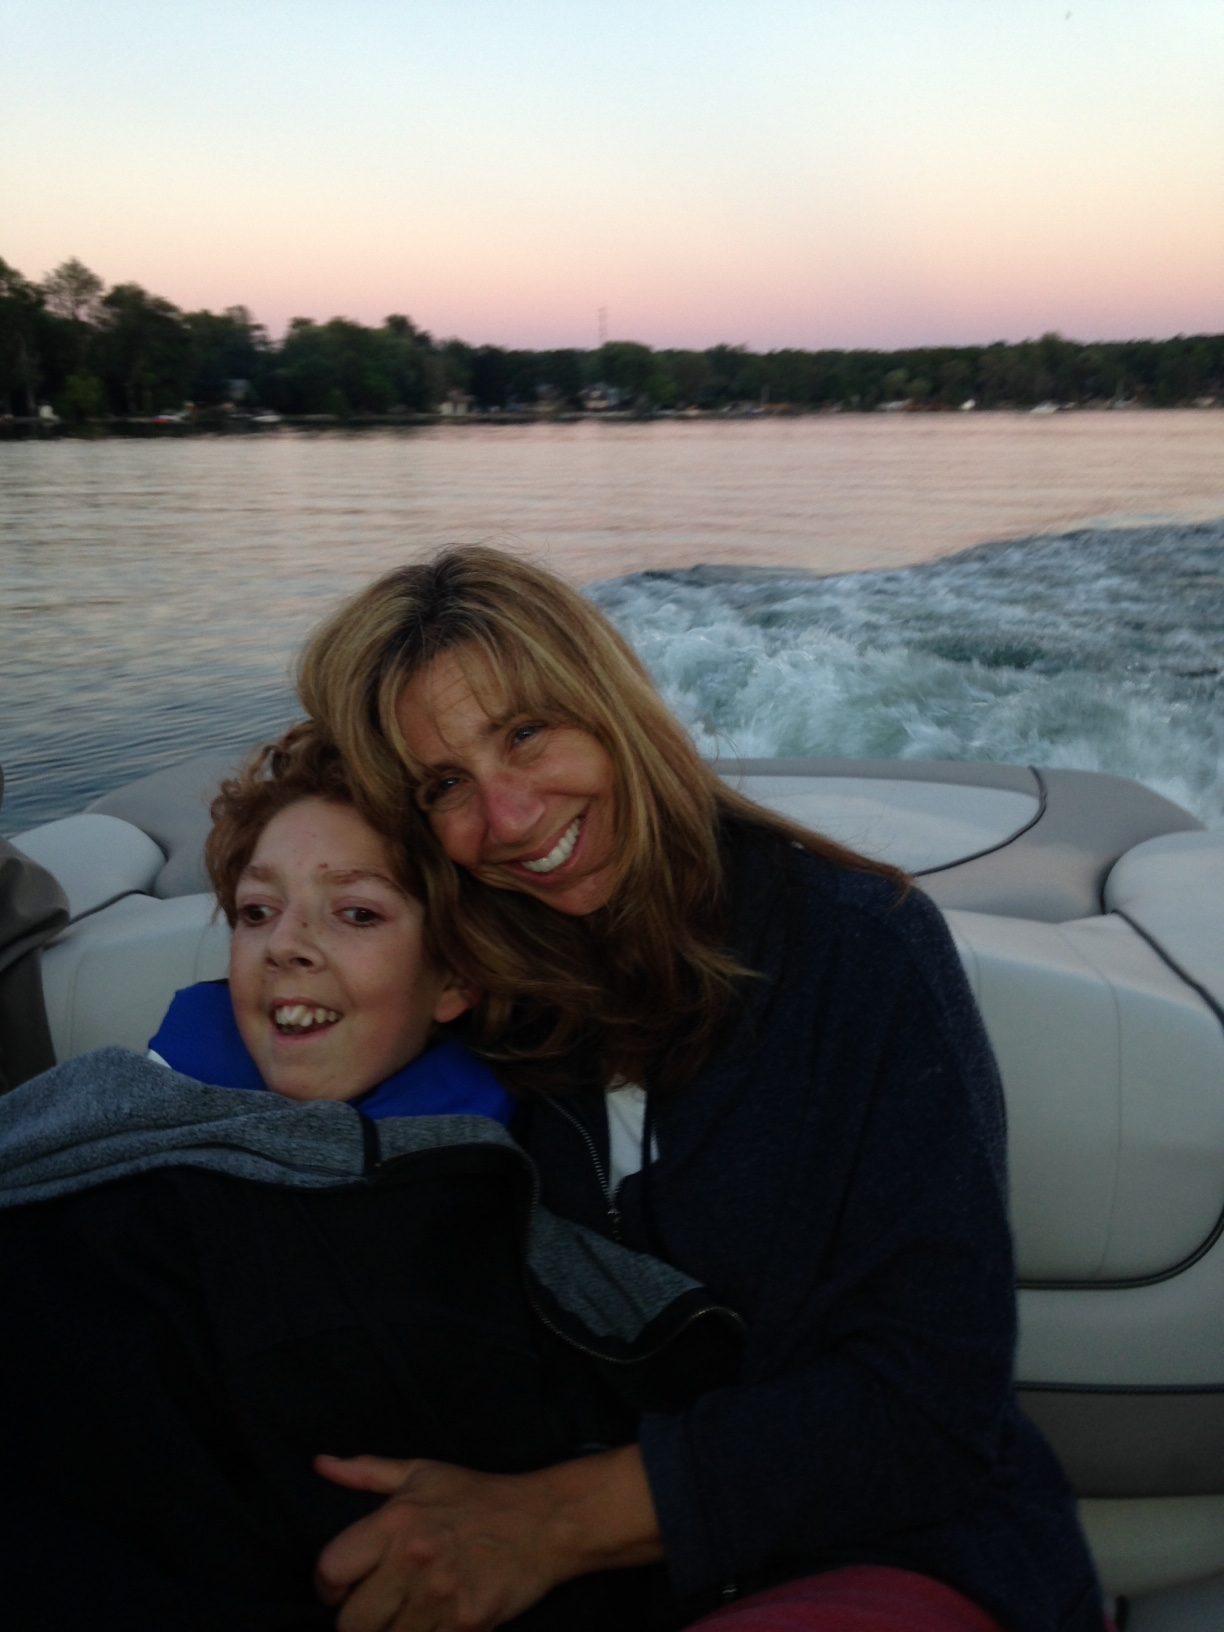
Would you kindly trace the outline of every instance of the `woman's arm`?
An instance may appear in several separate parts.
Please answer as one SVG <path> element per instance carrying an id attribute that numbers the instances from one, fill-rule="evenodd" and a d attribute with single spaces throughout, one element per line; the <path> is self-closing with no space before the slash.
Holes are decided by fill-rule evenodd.
<path id="1" fill-rule="evenodd" d="M 489 1475 L 430 1461 L 396 1461 L 374 1457 L 316 1459 L 317 1471 L 341 1485 L 386 1493 L 389 1500 L 375 1513 L 346 1529 L 323 1550 L 317 1568 L 318 1589 L 325 1603 L 342 1606 L 336 1621 L 338 1632 L 484 1632 L 523 1612 L 560 1582 L 592 1571 L 657 1562 L 662 1555 L 658 1524 L 638 1447 L 628 1446 L 521 1475 Z"/>

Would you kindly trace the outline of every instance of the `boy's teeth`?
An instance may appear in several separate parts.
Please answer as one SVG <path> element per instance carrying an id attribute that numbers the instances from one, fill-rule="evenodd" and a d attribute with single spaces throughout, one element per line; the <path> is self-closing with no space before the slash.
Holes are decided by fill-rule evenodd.
<path id="1" fill-rule="evenodd" d="M 319 1006 L 309 1006 L 302 1004 L 276 1006 L 273 1011 L 274 1022 L 281 1030 L 307 1030 L 313 1027 L 337 1022 L 341 1017 L 338 1012 Z"/>
<path id="2" fill-rule="evenodd" d="M 522 862 L 523 867 L 534 873 L 541 874 L 549 873 L 555 870 L 567 860 L 572 853 L 577 840 L 581 825 L 581 817 L 576 817 L 547 855 L 535 860 Z"/>

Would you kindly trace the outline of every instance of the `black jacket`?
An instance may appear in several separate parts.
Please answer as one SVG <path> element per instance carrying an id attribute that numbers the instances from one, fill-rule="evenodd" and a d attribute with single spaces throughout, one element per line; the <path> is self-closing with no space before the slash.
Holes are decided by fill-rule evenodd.
<path id="1" fill-rule="evenodd" d="M 382 1498 L 333 1486 L 312 1471 L 316 1451 L 433 1457 L 489 1471 L 520 1472 L 633 1438 L 642 1409 L 669 1411 L 735 1375 L 743 1326 L 688 1278 L 554 1218 L 536 1208 L 534 1170 L 500 1125 L 483 1117 L 450 1115 L 370 1121 L 339 1102 L 299 1103 L 202 1085 L 117 1048 L 73 1059 L 0 1099 L 0 1302 L 7 1322 L 0 1369 L 0 1617 L 6 1632 L 46 1632 L 80 1625 L 101 1632 L 319 1632 L 335 1623 L 310 1584 L 318 1549 Z M 559 1588 L 517 1622 L 525 1632 L 639 1632 L 676 1623 L 663 1570 L 653 1568 L 585 1577 Z"/>
<path id="2" fill-rule="evenodd" d="M 878 1562 L 919 1571 L 948 1583 L 995 1615 L 1010 1632 L 1101 1632 L 1101 1596 L 1066 1481 L 1050 1449 L 1016 1406 L 1010 1383 L 1015 1335 L 1013 1264 L 1006 1203 L 1004 1111 L 996 1064 L 945 924 L 918 889 L 900 899 L 891 880 L 834 866 L 758 830 L 736 825 L 727 829 L 729 947 L 759 978 L 746 981 L 725 1042 L 690 1088 L 651 1097 L 659 1160 L 622 1184 L 618 1199 L 626 1244 L 658 1253 L 702 1282 L 747 1319 L 750 1340 L 738 1383 L 706 1393 L 687 1411 L 646 1416 L 640 1436 L 674 1591 L 683 1598 L 719 1587 L 743 1591 L 843 1563 Z M 519 1133 L 542 1170 L 544 1204 L 566 1217 L 608 1231 L 608 1206 L 587 1144 L 571 1120 L 547 1103 L 534 1108 Z M 606 1162 L 606 1116 L 598 1094 L 568 1101 Z"/>

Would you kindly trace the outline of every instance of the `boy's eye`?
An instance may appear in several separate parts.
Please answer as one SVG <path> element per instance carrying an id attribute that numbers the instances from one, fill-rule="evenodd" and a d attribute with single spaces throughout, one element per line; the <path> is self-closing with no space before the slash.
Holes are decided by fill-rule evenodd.
<path id="1" fill-rule="evenodd" d="M 237 916 L 240 922 L 250 925 L 256 925 L 264 923 L 272 914 L 273 910 L 269 905 L 258 903 L 247 903 L 238 907 Z"/>
<path id="2" fill-rule="evenodd" d="M 341 916 L 349 922 L 359 926 L 364 926 L 382 921 L 382 915 L 374 909 L 362 906 L 352 906 L 341 909 Z"/>

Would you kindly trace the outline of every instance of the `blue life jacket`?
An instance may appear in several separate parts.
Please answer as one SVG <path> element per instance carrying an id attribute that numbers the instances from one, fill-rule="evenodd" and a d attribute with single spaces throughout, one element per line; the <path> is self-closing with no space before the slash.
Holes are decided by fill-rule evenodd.
<path id="1" fill-rule="evenodd" d="M 348 1103 L 370 1118 L 451 1114 L 480 1115 L 508 1125 L 515 1103 L 486 1067 L 461 1045 L 447 1039 L 433 1045 L 399 1071 Z M 178 991 L 149 1045 L 171 1068 L 202 1083 L 228 1088 L 266 1091 L 265 1085 L 236 1025 L 227 981 L 202 982 Z"/>

